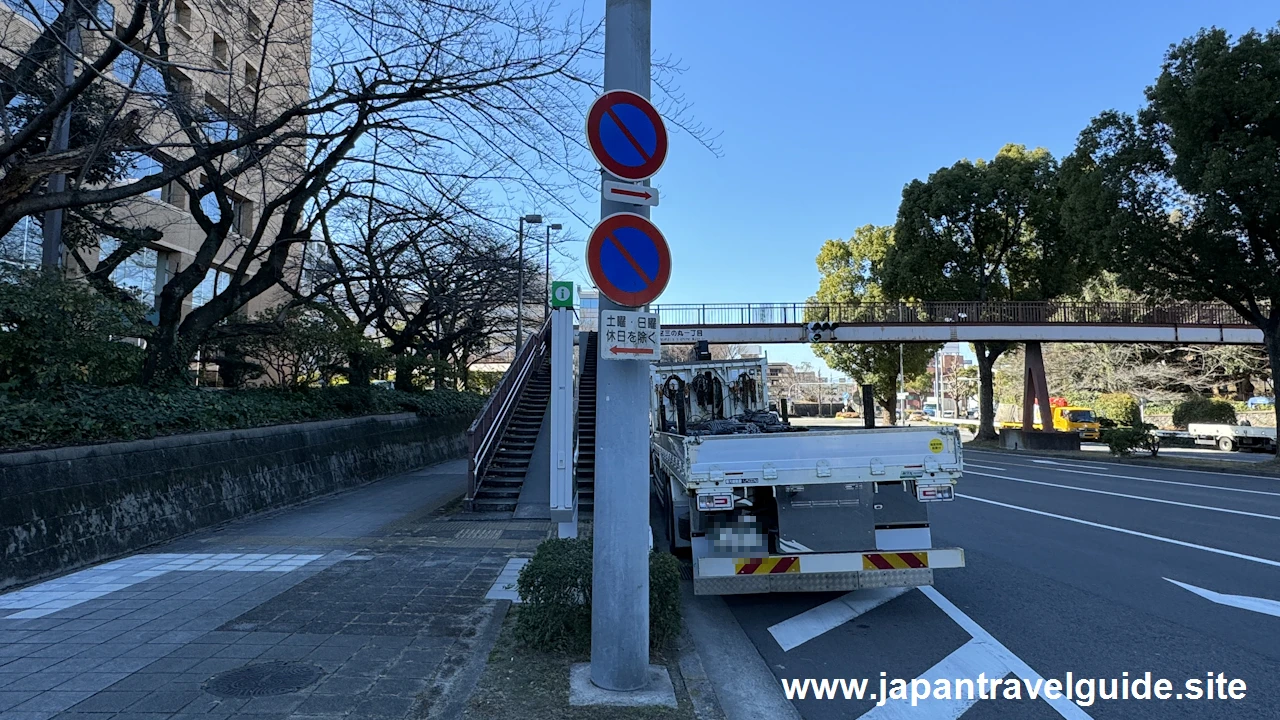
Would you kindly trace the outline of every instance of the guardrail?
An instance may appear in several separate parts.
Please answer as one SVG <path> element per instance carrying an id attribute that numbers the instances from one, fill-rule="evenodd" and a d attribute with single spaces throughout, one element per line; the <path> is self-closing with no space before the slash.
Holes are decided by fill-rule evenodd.
<path id="1" fill-rule="evenodd" d="M 683 304 L 652 306 L 664 326 L 692 325 L 799 324 L 811 322 L 833 322 L 855 324 L 985 323 L 990 324 L 1076 324 L 1253 326 L 1234 309 L 1223 303 L 1142 303 L 1050 301 L 1004 302 L 921 302 L 841 304 L 807 303 Z"/>
<path id="2" fill-rule="evenodd" d="M 544 359 L 547 353 L 550 331 L 550 322 L 545 322 L 541 329 L 527 341 L 493 392 L 478 416 L 467 432 L 469 451 L 468 487 L 466 501 L 469 508 L 479 488 L 480 479 L 484 474 L 529 379 Z"/>

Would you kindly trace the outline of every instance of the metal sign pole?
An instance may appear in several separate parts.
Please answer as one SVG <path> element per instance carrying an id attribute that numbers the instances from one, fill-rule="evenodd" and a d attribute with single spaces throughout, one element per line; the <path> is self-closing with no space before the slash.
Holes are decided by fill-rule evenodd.
<path id="1" fill-rule="evenodd" d="M 648 570 L 649 514 L 648 402 L 649 362 L 600 362 L 597 367 L 597 412 L 592 623 L 590 675 L 593 684 L 606 690 L 631 691 L 646 686 L 649 661 L 649 574 Z M 604 90 L 630 90 L 648 99 L 650 93 L 650 34 L 651 0 L 606 0 Z M 602 199 L 601 218 L 623 211 L 649 216 L 649 206 L 638 206 Z M 627 309 L 602 296 L 599 300 L 601 312 Z M 602 182 L 616 179 L 602 171 Z"/>

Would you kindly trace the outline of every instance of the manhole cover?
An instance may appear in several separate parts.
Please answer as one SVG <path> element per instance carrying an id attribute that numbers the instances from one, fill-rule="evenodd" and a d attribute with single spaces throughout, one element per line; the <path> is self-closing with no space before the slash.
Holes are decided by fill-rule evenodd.
<path id="1" fill-rule="evenodd" d="M 323 673 L 322 669 L 311 664 L 277 661 L 272 661 L 243 667 L 221 673 L 209 679 L 204 686 L 206 691 L 222 697 L 247 698 L 288 694 L 302 689 L 318 681 Z"/>

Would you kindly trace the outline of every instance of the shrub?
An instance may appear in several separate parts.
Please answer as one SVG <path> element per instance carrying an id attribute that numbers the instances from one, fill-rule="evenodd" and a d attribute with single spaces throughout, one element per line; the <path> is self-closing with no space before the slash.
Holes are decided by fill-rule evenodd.
<path id="1" fill-rule="evenodd" d="M 134 382 L 141 371 L 143 352 L 137 343 L 123 339 L 147 337 L 152 328 L 144 319 L 146 309 L 138 302 L 122 298 L 118 300 L 108 298 L 81 281 L 64 279 L 55 272 L 25 271 L 0 275 L 0 386 L 31 393 L 78 383 L 112 386 Z"/>
<path id="2" fill-rule="evenodd" d="M 340 386 L 287 391 L 268 388 L 213 390 L 185 387 L 150 389 L 139 387 L 99 388 L 72 386 L 36 395 L 22 395 L 0 392 L 0 449 L 8 450 L 31 447 L 67 445 L 148 438 L 163 435 L 242 428 L 400 412 L 415 412 L 425 417 L 475 416 L 483 405 L 485 398 L 476 394 L 441 390 L 422 393 L 407 393 L 379 388 Z"/>
<path id="3" fill-rule="evenodd" d="M 1141 421 L 1141 415 L 1138 400 L 1128 393 L 1107 393 L 1098 396 L 1095 402 L 1095 407 L 1101 416 L 1113 420 L 1116 424 L 1131 427 L 1138 425 Z"/>
<path id="4" fill-rule="evenodd" d="M 592 540 L 584 538 L 574 539 L 551 539 L 540 544 L 534 556 L 521 571 L 517 583 L 517 589 L 523 604 L 516 618 L 515 635 L 523 645 L 546 652 L 582 653 L 589 650 L 591 632 Z M 650 645 L 655 648 L 665 646 L 678 634 L 681 624 L 679 562 L 670 554 L 651 552 L 649 565 L 650 583 Z"/>
<path id="5" fill-rule="evenodd" d="M 1172 421 L 1175 427 L 1183 430 L 1191 423 L 1236 424 L 1236 413 L 1234 407 L 1229 403 L 1202 397 L 1195 397 L 1178 404 L 1173 411 Z"/>
<path id="6" fill-rule="evenodd" d="M 1138 427 L 1122 427 L 1105 429 L 1101 430 L 1101 440 L 1108 445 L 1111 453 L 1115 455 L 1124 456 L 1131 455 L 1136 449 L 1148 450 L 1154 458 L 1158 453 L 1161 439 L 1150 431 L 1156 428 L 1149 424 L 1142 424 Z"/>

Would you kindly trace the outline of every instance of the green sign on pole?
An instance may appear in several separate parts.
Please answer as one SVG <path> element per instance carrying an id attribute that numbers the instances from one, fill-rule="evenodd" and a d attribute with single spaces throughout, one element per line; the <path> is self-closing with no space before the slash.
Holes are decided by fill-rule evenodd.
<path id="1" fill-rule="evenodd" d="M 555 281 L 552 283 L 551 300 L 551 306 L 554 308 L 572 308 L 574 295 L 573 288 L 573 283 L 568 281 Z"/>

